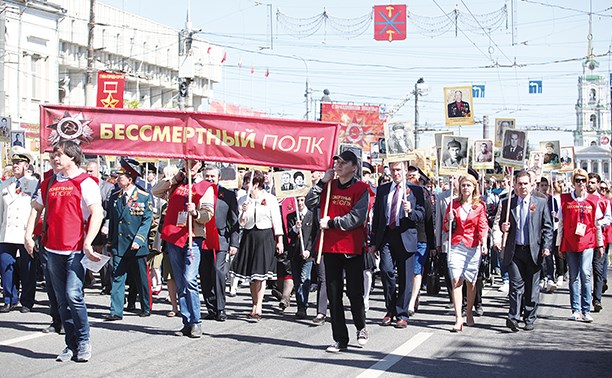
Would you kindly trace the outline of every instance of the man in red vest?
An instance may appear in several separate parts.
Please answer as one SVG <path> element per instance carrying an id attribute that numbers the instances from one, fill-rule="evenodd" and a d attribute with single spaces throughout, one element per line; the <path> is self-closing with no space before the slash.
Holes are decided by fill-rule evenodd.
<path id="1" fill-rule="evenodd" d="M 202 167 L 202 161 L 191 161 L 190 167 L 185 160 L 185 168 L 170 179 L 165 179 L 157 183 L 152 189 L 152 194 L 157 198 L 167 199 L 168 205 L 161 236 L 162 240 L 167 242 L 169 255 L 176 283 L 183 328 L 174 333 L 178 336 L 184 335 L 194 338 L 201 338 L 201 306 L 199 296 L 199 284 L 197 278 L 200 263 L 202 243 L 207 236 L 217 241 L 214 246 L 207 240 L 208 249 L 218 249 L 218 236 L 213 222 L 207 223 L 212 219 L 214 214 L 216 193 L 214 185 L 196 176 Z M 192 185 L 188 185 L 186 169 L 190 169 L 190 173 L 194 180 Z M 189 222 L 191 222 L 191 232 L 192 242 L 189 246 Z M 188 199 L 191 190 L 191 203 Z"/>
<path id="2" fill-rule="evenodd" d="M 313 211 L 319 206 L 322 216 L 320 226 L 324 233 L 316 245 L 322 245 L 326 278 L 326 285 L 329 302 L 334 343 L 327 348 L 327 352 L 337 352 L 347 349 L 349 338 L 344 312 L 343 299 L 344 278 L 346 278 L 346 291 L 350 302 L 353 321 L 357 329 L 357 342 L 361 348 L 368 342 L 368 333 L 365 326 L 365 309 L 363 297 L 364 285 L 363 271 L 364 267 L 364 253 L 366 238 L 365 224 L 370 194 L 368 185 L 355 177 L 359 164 L 357 157 L 353 152 L 347 150 L 334 157 L 334 167 L 326 171 L 322 179 L 312 187 L 306 198 L 306 206 Z M 330 195 L 326 196 L 329 185 Z M 328 197 L 329 205 L 325 204 Z M 335 173 L 338 179 L 333 179 Z"/>
<path id="3" fill-rule="evenodd" d="M 92 177 L 80 168 L 84 157 L 79 145 L 71 141 L 62 141 L 54 147 L 52 156 L 54 166 L 58 171 L 57 175 L 43 181 L 41 185 L 41 194 L 32 205 L 33 209 L 29 218 L 25 236 L 25 247 L 31 256 L 34 248 L 33 232 L 34 227 L 44 208 L 45 211 L 42 242 L 47 254 L 47 267 L 57 300 L 60 316 L 65 333 L 66 348 L 57 356 L 56 361 L 65 362 L 76 357 L 76 361 L 85 362 L 91 358 L 91 349 L 88 316 L 83 294 L 83 288 L 85 269 L 81 262 L 84 258 L 96 262 L 100 260 L 99 255 L 93 251 L 92 243 L 100 228 L 104 216 L 99 187 Z"/>

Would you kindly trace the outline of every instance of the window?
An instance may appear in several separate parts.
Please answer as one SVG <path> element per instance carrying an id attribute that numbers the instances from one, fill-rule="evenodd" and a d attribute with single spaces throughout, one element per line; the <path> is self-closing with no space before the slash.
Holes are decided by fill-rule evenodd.
<path id="1" fill-rule="evenodd" d="M 597 116 L 594 114 L 593 113 L 590 117 L 590 125 L 592 129 L 595 129 L 597 125 Z"/>
<path id="2" fill-rule="evenodd" d="M 597 99 L 597 94 L 595 89 L 591 89 L 589 93 L 589 103 L 595 103 Z"/>
<path id="3" fill-rule="evenodd" d="M 602 172 L 606 177 L 609 173 L 609 162 L 605 161 L 604 161 L 602 165 L 602 168 L 603 172 Z"/>

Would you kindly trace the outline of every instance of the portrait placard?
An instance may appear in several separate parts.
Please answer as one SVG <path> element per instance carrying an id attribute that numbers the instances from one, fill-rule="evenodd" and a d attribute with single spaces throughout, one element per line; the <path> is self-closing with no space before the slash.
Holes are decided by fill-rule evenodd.
<path id="1" fill-rule="evenodd" d="M 439 174 L 442 176 L 450 176 L 467 174 L 469 150 L 469 138 L 460 136 L 448 135 L 443 135 L 441 141 L 441 156 L 439 170 Z"/>
<path id="2" fill-rule="evenodd" d="M 495 147 L 498 148 L 502 147 L 503 134 L 504 130 L 509 129 L 514 129 L 516 126 L 516 122 L 514 118 L 495 118 Z"/>
<path id="3" fill-rule="evenodd" d="M 11 129 L 11 118 L 7 116 L 0 116 L 0 141 L 5 142 L 9 142 L 10 135 Z"/>
<path id="4" fill-rule="evenodd" d="M 562 167 L 560 159 L 560 143 L 557 139 L 557 141 L 544 141 L 540 142 L 540 151 L 543 151 L 544 153 L 543 167 L 545 171 L 552 171 L 561 169 Z"/>
<path id="5" fill-rule="evenodd" d="M 537 180 L 538 181 L 540 180 L 543 174 L 544 160 L 544 151 L 531 151 L 529 155 L 528 169 L 532 171 L 536 174 Z"/>
<path id="6" fill-rule="evenodd" d="M 493 140 L 489 139 L 478 139 L 473 141 L 472 148 L 472 166 L 475 170 L 486 169 L 493 169 L 494 167 Z"/>
<path id="7" fill-rule="evenodd" d="M 524 168 L 527 142 L 527 133 L 524 131 L 513 129 L 505 129 L 503 135 L 503 144 L 501 155 L 498 160 L 498 164 L 514 167 L 520 169 Z"/>
<path id="8" fill-rule="evenodd" d="M 12 131 L 11 132 L 11 147 L 19 146 L 22 147 L 26 147 L 25 142 L 25 131 L 19 130 L 14 130 Z"/>
<path id="9" fill-rule="evenodd" d="M 307 170 L 286 170 L 284 171 L 274 172 L 273 176 L 275 188 L 275 194 L 277 198 L 297 197 L 304 196 L 308 193 L 311 185 L 311 172 Z"/>
<path id="10" fill-rule="evenodd" d="M 391 122 L 389 123 L 385 123 L 384 128 L 386 143 L 386 158 L 388 162 L 403 161 L 408 161 L 414 158 L 414 133 L 410 122 Z"/>
<path id="11" fill-rule="evenodd" d="M 565 147 L 561 147 L 560 152 L 561 150 L 561 156 L 560 161 L 561 167 L 559 171 L 564 172 L 570 172 L 575 169 L 575 165 L 574 146 L 567 146 Z"/>
<path id="12" fill-rule="evenodd" d="M 219 171 L 219 185 L 229 189 L 238 189 L 238 176 L 236 166 L 236 164 L 228 163 L 221 163 L 219 162 L 215 164 Z"/>
<path id="13" fill-rule="evenodd" d="M 449 126 L 465 126 L 474 125 L 474 118 L 472 92 L 472 86 L 458 86 L 456 87 L 444 87 L 444 101 L 445 105 L 446 125 Z"/>

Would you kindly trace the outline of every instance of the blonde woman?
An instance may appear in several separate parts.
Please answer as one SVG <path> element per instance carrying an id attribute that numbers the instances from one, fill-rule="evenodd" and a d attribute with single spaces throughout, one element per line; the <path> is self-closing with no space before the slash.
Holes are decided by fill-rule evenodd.
<path id="1" fill-rule="evenodd" d="M 450 253 L 448 255 L 448 267 L 451 279 L 453 299 L 456 321 L 450 332 L 461 332 L 463 327 L 462 306 L 462 287 L 464 280 L 467 284 L 467 298 L 466 325 L 470 326 L 474 323 L 472 311 L 475 297 L 475 289 L 481 254 L 487 254 L 487 243 L 488 225 L 485 206 L 481 201 L 477 181 L 472 175 L 459 177 L 459 196 L 453 199 L 452 205 L 447 207 L 443 228 L 445 232 L 452 230 Z"/>

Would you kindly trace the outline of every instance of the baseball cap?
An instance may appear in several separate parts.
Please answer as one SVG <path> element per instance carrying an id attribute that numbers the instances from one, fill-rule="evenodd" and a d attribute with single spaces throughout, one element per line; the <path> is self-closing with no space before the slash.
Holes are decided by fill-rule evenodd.
<path id="1" fill-rule="evenodd" d="M 349 150 L 345 150 L 340 154 L 333 157 L 333 161 L 334 160 L 340 159 L 347 162 L 349 161 L 354 165 L 358 165 L 358 159 L 356 155 L 351 151 Z"/>

